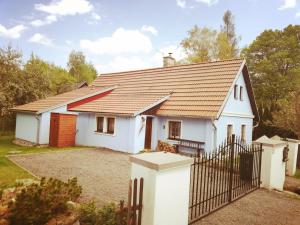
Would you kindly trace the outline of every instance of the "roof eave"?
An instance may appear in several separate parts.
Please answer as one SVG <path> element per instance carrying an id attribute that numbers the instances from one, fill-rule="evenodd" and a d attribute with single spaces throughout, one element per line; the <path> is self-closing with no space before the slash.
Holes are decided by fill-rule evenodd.
<path id="1" fill-rule="evenodd" d="M 115 89 L 117 87 L 116 85 L 105 89 L 102 89 L 100 90 L 87 95 L 74 99 L 64 103 L 56 105 L 52 107 L 50 107 L 46 109 L 38 111 L 37 114 L 41 114 L 45 112 L 47 112 L 51 110 L 65 106 L 74 102 L 76 102 L 93 96 L 99 94 Z"/>

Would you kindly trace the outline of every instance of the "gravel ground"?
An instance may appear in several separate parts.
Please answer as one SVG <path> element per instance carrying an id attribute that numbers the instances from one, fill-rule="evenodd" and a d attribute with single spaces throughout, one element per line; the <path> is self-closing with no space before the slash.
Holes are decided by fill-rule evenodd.
<path id="1" fill-rule="evenodd" d="M 118 202 L 123 199 L 127 201 L 129 179 L 130 177 L 130 168 L 129 155 L 127 154 L 101 149 L 95 149 L 93 150 L 82 150 L 66 151 L 46 153 L 8 156 L 10 159 L 22 167 L 25 168 L 34 174 L 40 177 L 44 176 L 49 177 L 54 177 L 63 180 L 77 176 L 79 183 L 83 188 L 82 201 L 94 199 L 100 206 L 109 202 Z"/>
<path id="2" fill-rule="evenodd" d="M 296 191 L 296 188 L 300 188 L 300 179 L 298 179 L 294 177 L 292 177 L 286 176 L 284 187 L 284 189 L 289 191 L 294 192 Z"/>
<path id="3" fill-rule="evenodd" d="M 263 189 L 259 189 L 242 198 L 212 214 L 204 218 L 200 221 L 194 224 L 197 225 L 262 225 L 300 225 L 300 197 L 292 196 L 282 192 L 270 191 Z"/>
<path id="4" fill-rule="evenodd" d="M 83 200 L 94 199 L 101 205 L 105 203 L 113 201 L 117 202 L 121 199 L 127 200 L 128 181 L 130 176 L 130 170 L 129 155 L 102 149 L 97 149 L 93 150 L 80 150 L 56 152 L 36 154 L 21 155 L 9 156 L 15 162 L 38 176 L 50 176 L 65 180 L 71 177 L 77 176 L 80 184 L 83 186 Z M 296 225 L 300 224 L 300 198 L 281 192 L 271 191 L 260 189 L 242 198 L 197 222 L 195 225 L 291 225 Z"/>

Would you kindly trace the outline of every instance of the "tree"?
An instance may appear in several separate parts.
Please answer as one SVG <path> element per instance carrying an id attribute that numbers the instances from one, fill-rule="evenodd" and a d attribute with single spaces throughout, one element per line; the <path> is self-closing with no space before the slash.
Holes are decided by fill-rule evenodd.
<path id="1" fill-rule="evenodd" d="M 25 81 L 24 93 L 20 99 L 21 100 L 16 103 L 18 104 L 22 104 L 42 99 L 51 94 L 50 68 L 49 64 L 39 58 L 32 53 L 30 58 L 26 63 L 24 66 L 23 73 L 23 78 Z"/>
<path id="2" fill-rule="evenodd" d="M 51 64 L 50 67 L 50 71 L 51 88 L 51 92 L 54 94 L 58 94 L 70 91 L 75 88 L 76 79 L 69 73 L 64 69 L 53 64 Z"/>
<path id="3" fill-rule="evenodd" d="M 184 49 L 187 55 L 187 59 L 185 61 L 194 63 L 199 62 L 219 60 L 229 59 L 238 57 L 239 50 L 238 47 L 238 38 L 236 37 L 234 19 L 232 14 L 229 10 L 224 13 L 223 19 L 223 23 L 224 23 L 221 27 L 221 31 L 214 30 L 206 27 L 200 28 L 195 25 L 192 29 L 188 31 L 188 37 L 181 41 L 181 45 Z"/>
<path id="4" fill-rule="evenodd" d="M 224 13 L 223 18 L 223 24 L 221 27 L 221 32 L 225 34 L 226 35 L 228 44 L 231 48 L 227 50 L 230 52 L 231 59 L 238 56 L 239 49 L 238 51 L 238 38 L 236 37 L 235 30 L 234 17 L 231 11 L 229 10 L 228 10 Z"/>
<path id="5" fill-rule="evenodd" d="M 86 81 L 89 83 L 90 83 L 96 78 L 97 74 L 97 72 L 93 65 L 91 63 L 87 63 L 86 60 L 86 59 L 82 52 L 80 52 L 72 51 L 69 56 L 68 66 L 69 68 L 69 73 L 75 78 L 77 83 L 84 81 Z"/>
<path id="6" fill-rule="evenodd" d="M 185 51 L 188 56 L 187 60 L 194 63 L 197 62 L 209 61 L 217 58 L 217 54 L 216 52 L 215 45 L 217 36 L 217 32 L 218 31 L 207 28 L 208 27 L 200 28 L 196 25 L 189 31 L 188 32 L 188 37 L 184 39 L 181 43 L 181 45 L 184 49 Z"/>
<path id="7" fill-rule="evenodd" d="M 275 126 L 291 130 L 300 135 L 299 129 L 299 124 L 300 120 L 299 116 L 300 112 L 299 104 L 300 74 L 300 25 L 290 25 L 282 30 L 266 30 L 259 35 L 249 46 L 242 51 L 242 55 L 247 59 L 247 64 L 251 78 L 257 103 L 261 107 L 260 111 L 265 112 L 270 112 L 268 117 L 266 116 L 262 117 L 262 123 L 269 123 Z"/>
<path id="8" fill-rule="evenodd" d="M 3 49 L 0 47 L 0 117 L 6 116 L 10 114 L 9 109 L 13 107 L 18 99 L 23 93 L 24 84 L 23 80 L 21 76 L 22 71 L 21 68 L 22 58 L 22 53 L 18 51 L 13 49 L 10 45 Z"/>
<path id="9" fill-rule="evenodd" d="M 269 107 L 272 104 L 276 104 L 278 100 L 285 98 L 289 93 L 296 89 L 296 86 L 294 80 L 299 77 L 300 65 L 300 26 L 294 26 L 290 25 L 283 30 L 267 30 L 262 33 L 256 38 L 251 45 L 243 50 L 243 55 L 247 60 L 247 64 L 255 91 L 256 95 L 256 99 L 261 105 Z"/>

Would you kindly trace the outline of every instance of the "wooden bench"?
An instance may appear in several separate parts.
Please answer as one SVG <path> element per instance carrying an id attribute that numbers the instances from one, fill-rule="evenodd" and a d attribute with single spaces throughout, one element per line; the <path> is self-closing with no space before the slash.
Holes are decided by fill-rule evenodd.
<path id="1" fill-rule="evenodd" d="M 205 142 L 193 141 L 194 140 L 180 139 L 175 139 L 173 140 L 178 142 L 175 145 L 176 149 L 176 153 L 185 154 L 187 155 L 200 156 L 200 153 L 204 151 L 204 148 Z M 180 147 L 182 147 L 188 149 L 192 149 L 193 153 L 192 154 L 180 152 Z"/>

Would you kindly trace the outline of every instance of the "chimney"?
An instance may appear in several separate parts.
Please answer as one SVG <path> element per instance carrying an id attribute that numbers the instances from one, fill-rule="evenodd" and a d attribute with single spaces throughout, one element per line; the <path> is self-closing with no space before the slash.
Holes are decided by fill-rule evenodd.
<path id="1" fill-rule="evenodd" d="M 163 67 L 167 67 L 174 66 L 176 61 L 175 60 L 172 56 L 172 53 L 168 53 L 168 56 L 164 56 L 163 59 Z"/>

